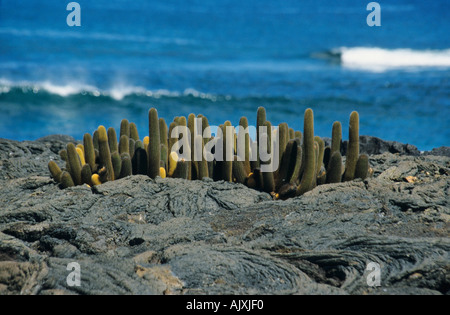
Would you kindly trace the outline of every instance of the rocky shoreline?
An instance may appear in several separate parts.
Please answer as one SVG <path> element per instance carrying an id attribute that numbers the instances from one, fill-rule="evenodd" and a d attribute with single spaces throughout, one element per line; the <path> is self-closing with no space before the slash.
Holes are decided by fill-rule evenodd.
<path id="1" fill-rule="evenodd" d="M 58 135 L 25 142 L 0 139 L 0 294 L 342 294 L 450 294 L 450 179 L 450 147 L 443 147 L 421 153 L 414 146 L 367 136 L 360 136 L 361 152 L 369 154 L 370 164 L 374 171 L 373 178 L 319 186 L 302 196 L 286 200 L 272 200 L 269 194 L 253 190 L 239 184 L 208 180 L 196 181 L 169 178 L 153 180 L 146 176 L 136 175 L 90 188 L 81 186 L 61 190 L 50 177 L 47 165 L 50 158 L 63 165 L 58 153 L 73 138 Z M 67 265 L 76 261 L 81 271 L 80 286 L 69 286 Z M 380 286 L 368 286 L 369 270 L 365 270 L 371 261 L 380 266 Z"/>

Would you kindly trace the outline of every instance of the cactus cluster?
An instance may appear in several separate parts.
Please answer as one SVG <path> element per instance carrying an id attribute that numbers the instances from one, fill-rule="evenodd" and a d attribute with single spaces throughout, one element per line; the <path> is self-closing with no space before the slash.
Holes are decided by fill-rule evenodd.
<path id="1" fill-rule="evenodd" d="M 256 141 L 251 140 L 248 130 L 248 121 L 245 116 L 240 119 L 238 128 L 233 127 L 229 120 L 218 126 L 216 135 L 211 133 L 207 118 L 201 114 L 175 117 L 168 126 L 163 118 L 159 118 L 156 108 L 149 109 L 149 135 L 140 140 L 135 124 L 125 119 L 121 121 L 119 138 L 114 128 L 101 126 L 92 134 L 86 133 L 81 144 L 68 143 L 66 149 L 60 151 L 60 155 L 67 165 L 62 169 L 52 160 L 48 165 L 52 177 L 64 188 L 85 184 L 92 186 L 137 174 L 147 175 L 152 178 L 161 177 L 170 177 L 194 180 L 208 177 L 214 180 L 221 180 L 240 183 L 252 188 L 270 193 L 274 199 L 283 199 L 304 194 L 318 185 L 351 180 L 355 178 L 366 178 L 370 172 L 368 156 L 359 154 L 359 118 L 357 112 L 352 112 L 350 116 L 348 148 L 345 163 L 341 154 L 342 128 L 338 121 L 333 124 L 331 146 L 326 147 L 322 138 L 314 135 L 314 121 L 312 109 L 306 109 L 304 115 L 303 132 L 290 128 L 287 123 L 281 123 L 275 129 L 266 118 L 266 109 L 260 106 L 257 111 L 256 128 Z"/>
<path id="2" fill-rule="evenodd" d="M 71 142 L 67 144 L 66 148 L 59 152 L 61 158 L 66 162 L 65 168 L 61 169 L 54 161 L 49 161 L 48 166 L 51 174 L 55 181 L 61 184 L 61 188 L 65 188 L 77 185 L 86 184 L 90 186 L 98 185 L 104 182 L 122 178 L 133 174 L 135 170 L 141 162 L 135 153 L 144 148 L 142 141 L 139 138 L 136 125 L 123 118 L 121 124 L 119 141 L 115 129 L 111 127 L 106 130 L 105 126 L 100 126 L 94 131 L 93 136 L 89 133 L 84 134 L 82 143 L 76 145 Z"/>

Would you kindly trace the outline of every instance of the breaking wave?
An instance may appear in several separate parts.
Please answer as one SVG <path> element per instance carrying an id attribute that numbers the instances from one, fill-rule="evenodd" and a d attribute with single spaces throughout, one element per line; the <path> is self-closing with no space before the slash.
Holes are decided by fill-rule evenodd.
<path id="1" fill-rule="evenodd" d="M 387 49 L 375 47 L 371 48 L 367 47 L 343 47 L 333 50 L 327 53 L 330 59 L 339 58 L 342 66 L 346 68 L 371 71 L 380 72 L 398 69 L 420 69 L 433 67 L 434 68 L 442 68 L 446 69 L 450 67 L 450 49 L 442 50 L 415 50 L 407 48 L 403 49 Z"/>

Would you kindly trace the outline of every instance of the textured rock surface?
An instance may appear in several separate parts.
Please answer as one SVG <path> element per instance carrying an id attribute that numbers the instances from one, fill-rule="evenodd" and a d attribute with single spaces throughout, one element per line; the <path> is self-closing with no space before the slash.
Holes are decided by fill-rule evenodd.
<path id="1" fill-rule="evenodd" d="M 0 294 L 407 294 L 450 294 L 450 195 L 450 157 L 430 154 L 399 155 L 388 152 L 370 156 L 370 162 L 375 172 L 372 179 L 320 186 L 302 196 L 284 201 L 273 201 L 268 194 L 249 189 L 239 184 L 208 181 L 188 181 L 168 178 L 152 180 L 146 176 L 133 176 L 91 188 L 83 186 L 60 190 L 48 174 L 47 163 L 51 159 L 64 166 L 57 153 L 71 138 L 50 136 L 35 142 L 18 142 L 0 139 Z M 381 287 L 368 287 L 366 266 L 370 261 L 381 265 Z M 76 261 L 81 267 L 81 286 L 70 287 L 65 280 L 70 272 L 66 266 Z M 388 144 L 377 145 L 378 150 Z M 446 152 L 445 148 L 433 153 Z"/>

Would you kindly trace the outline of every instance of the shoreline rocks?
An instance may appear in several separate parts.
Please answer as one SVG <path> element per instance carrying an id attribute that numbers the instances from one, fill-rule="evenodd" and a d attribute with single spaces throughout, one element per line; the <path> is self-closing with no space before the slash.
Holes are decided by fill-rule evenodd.
<path id="1" fill-rule="evenodd" d="M 146 176 L 132 176 L 91 188 L 79 186 L 61 190 L 49 176 L 47 164 L 51 158 L 62 165 L 58 152 L 71 138 L 64 136 L 49 136 L 39 140 L 22 142 L 0 139 L 0 294 L 325 294 L 450 294 L 449 258 L 450 244 L 450 158 L 448 146 L 421 153 L 413 146 L 384 141 L 378 138 L 363 136 L 361 151 L 370 154 L 370 165 L 375 170 L 372 178 L 336 184 L 321 185 L 301 196 L 284 201 L 272 199 L 269 194 L 253 190 L 239 184 L 208 180 L 190 181 L 169 178 L 153 180 Z M 376 262 L 381 268 L 381 287 L 368 286 L 368 262 Z M 81 270 L 81 284 L 72 287 L 67 284 L 67 264 L 77 262 Z"/>

